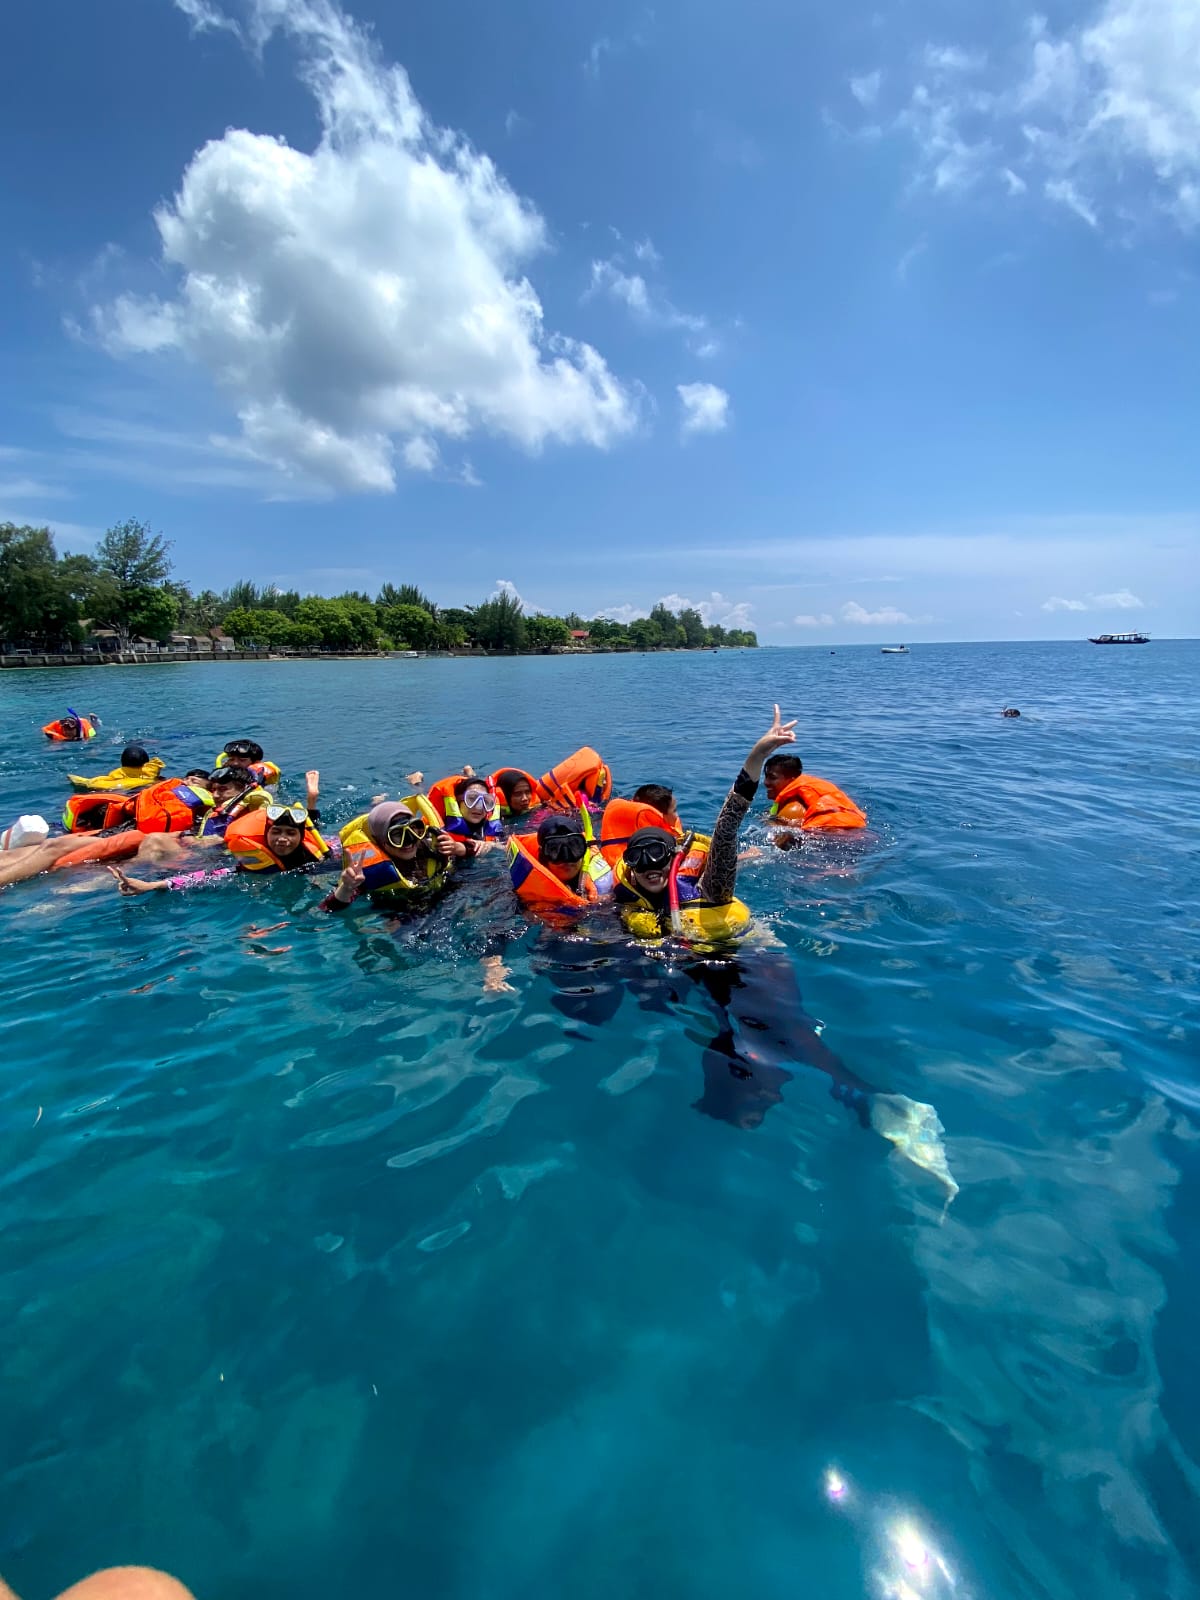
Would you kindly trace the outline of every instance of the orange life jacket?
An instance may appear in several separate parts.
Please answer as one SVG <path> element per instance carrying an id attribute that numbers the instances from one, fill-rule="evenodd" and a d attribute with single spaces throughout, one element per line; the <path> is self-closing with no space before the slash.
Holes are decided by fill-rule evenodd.
<path id="1" fill-rule="evenodd" d="M 582 747 L 550 770 L 538 780 L 538 791 L 547 804 L 575 809 L 578 805 L 580 797 L 598 804 L 606 802 L 612 793 L 612 778 L 610 770 L 593 747 Z"/>
<path id="2" fill-rule="evenodd" d="M 514 890 L 522 903 L 544 907 L 585 907 L 612 893 L 613 881 L 612 873 L 594 846 L 590 846 L 582 862 L 582 869 L 573 887 L 562 881 L 542 863 L 539 857 L 536 836 L 513 834 L 508 842 L 508 862 Z"/>
<path id="3" fill-rule="evenodd" d="M 780 822 L 798 826 L 804 831 L 819 831 L 862 828 L 867 826 L 867 816 L 847 795 L 831 782 L 808 774 L 803 774 L 787 784 L 777 797 L 771 808 L 771 817 Z"/>
<path id="4" fill-rule="evenodd" d="M 133 820 L 135 802 L 134 795 L 115 793 L 89 793 L 70 796 L 65 803 L 62 819 L 63 830 L 70 833 L 118 828 Z"/>
<path id="5" fill-rule="evenodd" d="M 504 816 L 510 815 L 504 793 L 497 783 L 497 779 L 501 774 L 514 773 L 525 779 L 529 783 L 533 796 L 534 808 L 545 798 L 538 780 L 525 770 L 507 765 L 497 769 L 485 780 L 489 789 L 493 792 Z"/>
<path id="6" fill-rule="evenodd" d="M 467 778 L 460 772 L 438 781 L 427 790 L 427 797 L 447 831 L 462 836 L 472 836 L 454 792 L 457 786 L 472 783 L 488 789 L 492 802 L 491 810 L 482 827 L 482 838 L 502 837 L 503 831 L 500 821 L 500 803 L 488 779 L 480 778 Z"/>
<path id="7" fill-rule="evenodd" d="M 62 721 L 58 719 L 43 726 L 41 731 L 49 738 L 55 741 L 72 742 L 94 738 L 98 730 L 88 717 L 78 717 L 80 731 L 77 737 L 68 734 L 64 729 Z"/>
<path id="8" fill-rule="evenodd" d="M 136 854 L 145 835 L 137 831 L 125 831 L 108 836 L 81 840 L 78 848 L 58 857 L 52 866 L 51 870 L 98 861 L 105 861 L 125 858 Z"/>
<path id="9" fill-rule="evenodd" d="M 274 872 L 282 869 L 282 861 L 266 844 L 266 834 L 270 825 L 265 810 L 260 808 L 252 811 L 228 824 L 224 836 L 225 845 L 238 860 L 239 868 L 253 872 Z M 329 852 L 329 846 L 309 820 L 304 825 L 302 847 L 311 861 L 321 861 Z"/>
<path id="10" fill-rule="evenodd" d="M 148 833 L 180 833 L 190 831 L 203 813 L 212 807 L 213 801 L 207 790 L 186 783 L 181 779 L 170 779 L 159 783 L 138 794 L 134 801 L 135 826 L 141 831 Z"/>
<path id="11" fill-rule="evenodd" d="M 677 815 L 670 823 L 657 808 L 643 802 L 618 798 L 609 801 L 604 811 L 601 823 L 601 850 L 609 866 L 615 866 L 634 832 L 640 828 L 650 826 L 664 828 L 682 838 L 683 830 Z"/>

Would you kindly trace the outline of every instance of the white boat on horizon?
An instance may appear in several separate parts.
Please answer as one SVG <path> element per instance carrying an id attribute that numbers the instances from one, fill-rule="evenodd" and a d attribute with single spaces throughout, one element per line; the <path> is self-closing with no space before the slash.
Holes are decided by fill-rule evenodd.
<path id="1" fill-rule="evenodd" d="M 908 647 L 904 645 L 893 647 L 881 647 L 881 654 L 905 654 L 910 653 Z"/>

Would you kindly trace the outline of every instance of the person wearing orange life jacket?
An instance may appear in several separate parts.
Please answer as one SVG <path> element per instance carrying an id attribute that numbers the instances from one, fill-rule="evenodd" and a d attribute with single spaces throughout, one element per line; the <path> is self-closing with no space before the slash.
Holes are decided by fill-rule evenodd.
<path id="1" fill-rule="evenodd" d="M 610 866 L 615 866 L 634 833 L 643 827 L 663 827 L 681 839 L 684 830 L 676 808 L 675 796 L 671 789 L 656 783 L 647 783 L 638 788 L 630 800 L 618 798 L 609 801 L 602 816 L 600 843 L 603 856 Z"/>
<path id="2" fill-rule="evenodd" d="M 57 742 L 75 742 L 89 740 L 97 736 L 99 722 L 95 715 L 82 716 L 68 707 L 66 716 L 43 726 L 41 731 L 51 740 Z"/>
<path id="3" fill-rule="evenodd" d="M 614 884 L 612 870 L 595 844 L 586 810 L 578 816 L 549 815 L 542 819 L 535 835 L 512 835 L 508 845 L 509 868 L 514 890 L 523 905 L 557 911 L 580 910 L 612 895 Z"/>
<path id="4" fill-rule="evenodd" d="M 501 839 L 504 834 L 499 803 L 485 780 L 472 775 L 455 775 L 432 784 L 427 797 L 455 843 L 455 854 L 460 857 L 474 857 L 487 848 L 489 842 Z"/>
<path id="5" fill-rule="evenodd" d="M 504 768 L 496 771 L 487 779 L 489 788 L 495 793 L 500 804 L 501 820 L 512 821 L 526 815 L 538 805 L 540 800 L 539 787 L 536 779 L 522 769 Z"/>
<path id="6" fill-rule="evenodd" d="M 773 756 L 766 764 L 763 773 L 764 788 L 771 805 L 769 817 L 773 822 L 806 832 L 860 829 L 867 827 L 867 818 L 862 809 L 832 782 L 804 773 L 800 758 L 790 754 Z M 776 842 L 782 842 L 786 835 L 782 831 Z"/>
<path id="7" fill-rule="evenodd" d="M 315 827 L 305 806 L 273 803 L 248 813 L 229 824 L 225 836 L 225 844 L 237 865 L 187 871 L 157 881 L 132 877 L 120 868 L 108 867 L 122 894 L 134 896 L 151 892 L 182 890 L 245 872 L 265 874 L 300 871 L 314 872 L 341 865 L 340 841 L 325 841 Z"/>
<path id="8" fill-rule="evenodd" d="M 612 777 L 610 769 L 592 747 L 582 747 L 549 770 L 537 782 L 538 795 L 546 804 L 571 811 L 576 810 L 581 799 L 594 806 L 600 806 L 609 800 L 612 792 Z"/>

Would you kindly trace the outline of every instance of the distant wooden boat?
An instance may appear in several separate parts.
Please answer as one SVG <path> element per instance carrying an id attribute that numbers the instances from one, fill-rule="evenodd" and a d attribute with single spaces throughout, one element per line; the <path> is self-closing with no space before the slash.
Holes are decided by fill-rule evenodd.
<path id="1" fill-rule="evenodd" d="M 1102 645 L 1117 644 L 1144 644 L 1150 642 L 1150 635 L 1139 632 L 1129 632 L 1117 634 L 1103 634 L 1097 637 L 1089 637 L 1089 642 Z"/>
<path id="2" fill-rule="evenodd" d="M 910 653 L 907 646 L 902 645 L 895 647 L 881 647 L 881 654 L 905 654 Z"/>

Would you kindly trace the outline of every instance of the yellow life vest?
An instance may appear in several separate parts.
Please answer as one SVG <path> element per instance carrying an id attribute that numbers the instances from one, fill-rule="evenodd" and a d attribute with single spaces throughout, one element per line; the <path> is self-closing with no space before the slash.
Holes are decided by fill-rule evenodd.
<path id="1" fill-rule="evenodd" d="M 340 832 L 344 861 L 356 861 L 364 870 L 364 889 L 374 899 L 389 902 L 422 902 L 434 897 L 445 888 L 454 868 L 454 858 L 444 858 L 426 853 L 417 857 L 415 877 L 408 877 L 396 862 L 376 845 L 367 830 L 367 813 L 347 824 Z M 424 795 L 403 797 L 401 803 L 423 817 L 432 831 L 442 830 L 441 819 Z"/>
<path id="2" fill-rule="evenodd" d="M 161 758 L 153 757 L 143 766 L 120 766 L 103 775 L 90 778 L 68 773 L 68 780 L 75 788 L 97 792 L 112 792 L 116 791 L 135 792 L 154 783 L 163 769 L 164 763 Z"/>
<path id="3" fill-rule="evenodd" d="M 635 886 L 623 857 L 614 869 L 618 885 L 637 898 L 620 906 L 623 925 L 636 938 L 655 942 L 670 937 L 682 940 L 701 951 L 729 944 L 745 936 L 752 924 L 752 916 L 747 906 L 736 898 L 724 905 L 714 905 L 702 900 L 682 901 L 676 913 L 666 907 L 658 908 Z M 686 881 L 695 881 L 691 868 L 685 873 L 683 867 L 691 862 L 693 850 L 699 856 L 701 871 L 709 840 L 694 839 L 679 873 Z"/>

